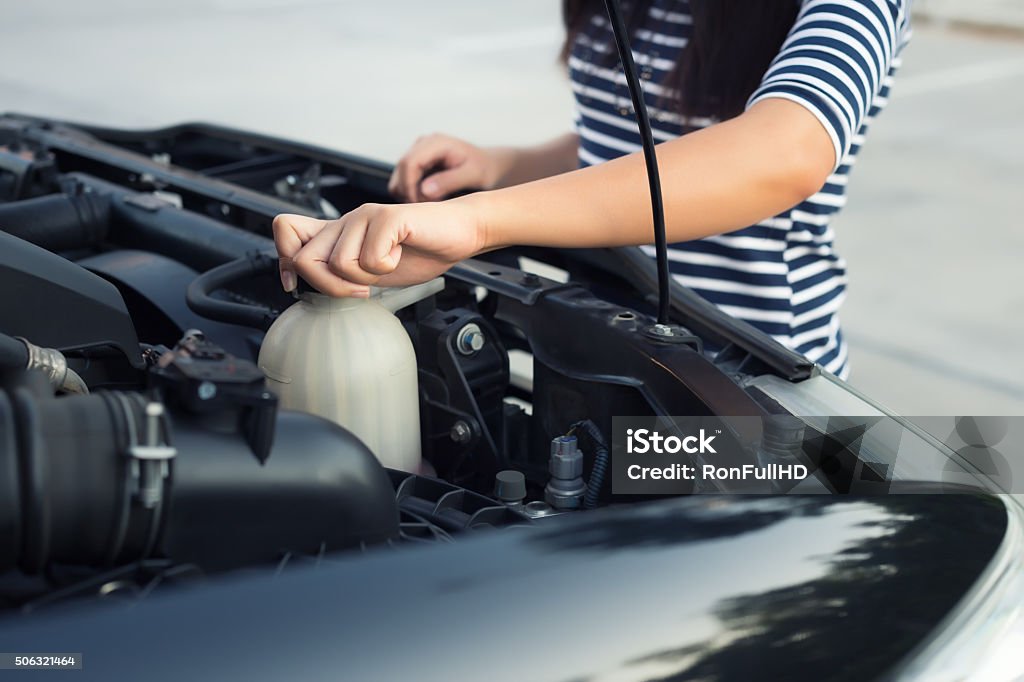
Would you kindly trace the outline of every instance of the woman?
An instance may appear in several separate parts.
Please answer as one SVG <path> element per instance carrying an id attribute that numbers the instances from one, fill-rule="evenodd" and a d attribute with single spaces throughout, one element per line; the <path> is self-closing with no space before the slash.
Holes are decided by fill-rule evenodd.
<path id="1" fill-rule="evenodd" d="M 636 0 L 625 7 L 656 140 L 674 277 L 731 314 L 747 321 L 841 377 L 847 377 L 847 351 L 836 314 L 845 291 L 845 266 L 833 250 L 832 218 L 845 202 L 846 182 L 871 121 L 885 105 L 898 56 L 909 38 L 909 0 Z M 601 0 L 565 0 L 563 7 L 568 31 L 565 53 L 576 101 L 574 132 L 532 149 L 480 148 L 446 135 L 420 138 L 396 166 L 389 189 L 408 204 L 365 205 L 332 222 L 283 214 L 273 224 L 285 290 L 294 288 L 296 272 L 325 293 L 340 296 L 368 296 L 368 285 L 403 285 L 434 278 L 462 259 L 505 246 L 600 247 L 647 244 L 653 241 L 648 187 L 635 119 Z M 453 199 L 437 201 L 461 189 L 487 190 Z"/>

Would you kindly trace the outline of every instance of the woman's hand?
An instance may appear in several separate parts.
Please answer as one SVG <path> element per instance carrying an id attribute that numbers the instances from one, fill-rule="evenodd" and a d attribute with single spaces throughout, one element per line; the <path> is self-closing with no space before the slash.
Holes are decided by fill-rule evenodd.
<path id="1" fill-rule="evenodd" d="M 448 135 L 432 134 L 418 139 L 398 162 L 389 181 L 388 190 L 394 196 L 408 202 L 438 200 L 461 190 L 490 189 L 495 187 L 511 162 L 512 149 L 484 149 Z"/>
<path id="2" fill-rule="evenodd" d="M 424 282 L 439 276 L 458 262 L 486 249 L 486 234 L 473 210 L 464 202 L 454 200 L 439 203 L 396 205 L 366 204 L 335 220 L 323 220 L 297 215 L 281 214 L 273 222 L 274 239 L 279 254 L 282 285 L 287 292 L 295 289 L 298 275 L 321 292 L 332 296 L 365 297 L 369 296 L 369 285 L 402 286 Z"/>

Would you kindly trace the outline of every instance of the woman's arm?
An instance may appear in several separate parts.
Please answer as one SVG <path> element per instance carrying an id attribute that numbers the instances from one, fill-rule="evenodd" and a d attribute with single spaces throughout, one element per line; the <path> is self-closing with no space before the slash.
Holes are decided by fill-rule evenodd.
<path id="1" fill-rule="evenodd" d="M 494 188 L 499 189 L 554 176 L 576 169 L 578 165 L 578 153 L 579 139 L 577 133 L 567 133 L 542 144 L 529 147 L 494 147 L 486 150 L 498 161 L 500 169 Z"/>
<path id="2" fill-rule="evenodd" d="M 791 208 L 820 190 L 835 165 L 835 155 L 830 137 L 815 116 L 799 105 L 783 99 L 766 99 L 737 118 L 656 146 L 670 242 L 685 241 L 743 228 Z M 486 249 L 517 244 L 560 247 L 600 247 L 645 244 L 653 241 L 650 199 L 643 156 L 638 153 L 589 168 L 502 190 L 459 198 L 477 215 Z"/>
<path id="3" fill-rule="evenodd" d="M 481 148 L 463 140 L 442 134 L 434 134 L 419 138 L 397 163 L 389 183 L 389 191 L 395 196 L 406 201 L 432 201 L 468 189 L 489 189 L 502 188 L 559 174 L 577 168 L 578 136 L 572 132 L 539 145 L 528 147 L 501 147 Z"/>
<path id="4" fill-rule="evenodd" d="M 643 157 L 638 153 L 604 164 L 508 188 L 475 194 L 443 202 L 399 205 L 366 205 L 333 222 L 295 216 L 279 216 L 274 225 L 285 289 L 294 288 L 294 270 L 320 290 L 336 296 L 368 295 L 367 285 L 397 286 L 420 282 L 438 276 L 460 260 L 482 252 L 514 244 L 559 247 L 595 247 L 650 243 L 653 239 L 650 199 Z M 836 163 L 832 140 L 817 118 L 800 105 L 787 100 L 765 99 L 735 119 L 657 146 L 669 241 L 682 241 L 735 230 L 780 213 L 812 195 L 823 185 Z"/>

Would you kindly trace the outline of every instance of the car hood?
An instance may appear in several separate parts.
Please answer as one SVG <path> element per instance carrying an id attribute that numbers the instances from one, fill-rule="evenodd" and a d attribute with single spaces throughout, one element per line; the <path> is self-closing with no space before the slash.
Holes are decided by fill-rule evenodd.
<path id="1" fill-rule="evenodd" d="M 233 676 L 254 680 L 284 679 L 433 680 L 469 679 L 557 681 L 806 679 L 865 680 L 890 669 L 924 639 L 952 609 L 979 576 L 1002 541 L 1008 519 L 1002 499 L 994 496 L 909 494 L 874 498 L 795 496 L 766 498 L 702 496 L 551 520 L 535 528 L 512 528 L 444 547 L 376 551 L 354 559 L 310 561 L 310 569 L 259 574 L 228 583 L 164 593 L 130 605 L 7 622 L 0 633 L 11 651 L 45 640 L 56 650 L 88 652 L 85 671 L 116 670 L 154 680 Z"/>

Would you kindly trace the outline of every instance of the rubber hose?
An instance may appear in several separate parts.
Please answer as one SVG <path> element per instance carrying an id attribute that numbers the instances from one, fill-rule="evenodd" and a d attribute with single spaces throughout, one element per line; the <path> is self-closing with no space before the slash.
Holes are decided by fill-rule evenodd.
<path id="1" fill-rule="evenodd" d="M 0 334 L 0 368 L 7 369 L 23 369 L 27 367 L 29 360 L 28 350 L 25 344 L 19 340 L 4 334 Z"/>
<path id="2" fill-rule="evenodd" d="M 213 298 L 212 293 L 244 278 L 275 271 L 278 263 L 276 254 L 268 252 L 255 252 L 244 257 L 214 268 L 197 277 L 189 286 L 186 293 L 186 302 L 190 309 L 198 315 L 207 319 L 255 328 L 265 331 L 270 327 L 276 317 L 275 310 L 265 306 L 244 304 Z"/>
<path id="3" fill-rule="evenodd" d="M 56 252 L 95 246 L 105 239 L 109 227 L 111 202 L 109 197 L 92 193 L 74 195 L 58 194 L 14 202 L 0 205 L 0 230 L 50 251 Z"/>

